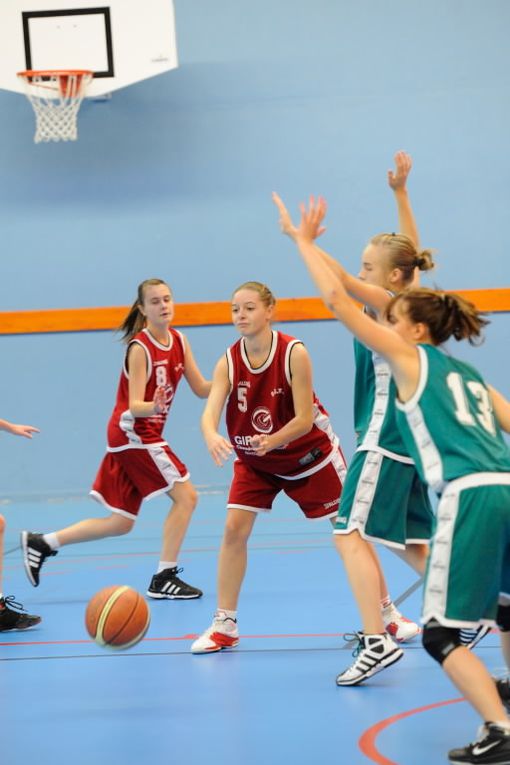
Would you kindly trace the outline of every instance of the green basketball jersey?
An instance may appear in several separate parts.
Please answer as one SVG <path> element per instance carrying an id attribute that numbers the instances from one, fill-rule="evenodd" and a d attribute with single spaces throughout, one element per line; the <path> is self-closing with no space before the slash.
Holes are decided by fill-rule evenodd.
<path id="1" fill-rule="evenodd" d="M 395 408 L 396 390 L 388 363 L 381 357 L 355 339 L 354 344 L 355 363 L 354 420 L 358 450 L 378 451 L 401 462 L 412 463 L 409 453 L 403 441 L 397 425 Z"/>
<path id="2" fill-rule="evenodd" d="M 414 459 L 421 478 L 439 494 L 448 482 L 471 473 L 490 472 L 510 472 L 510 452 L 494 416 L 490 394 L 480 374 L 469 364 L 452 358 L 438 348 L 430 345 L 419 345 L 418 349 L 420 356 L 420 378 L 417 390 L 411 399 L 404 404 L 397 401 L 397 421 L 407 448 Z"/>

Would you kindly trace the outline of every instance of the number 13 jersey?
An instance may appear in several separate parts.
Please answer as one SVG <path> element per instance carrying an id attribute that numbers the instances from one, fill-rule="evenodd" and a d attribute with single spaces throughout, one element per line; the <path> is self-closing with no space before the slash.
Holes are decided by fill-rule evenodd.
<path id="1" fill-rule="evenodd" d="M 466 475 L 474 473 L 510 471 L 510 452 L 494 416 L 490 393 L 479 373 L 469 364 L 450 357 L 440 349 L 430 345 L 418 345 L 420 359 L 420 376 L 416 392 L 406 403 L 396 402 L 398 425 L 421 478 L 440 494 L 448 482 Z"/>

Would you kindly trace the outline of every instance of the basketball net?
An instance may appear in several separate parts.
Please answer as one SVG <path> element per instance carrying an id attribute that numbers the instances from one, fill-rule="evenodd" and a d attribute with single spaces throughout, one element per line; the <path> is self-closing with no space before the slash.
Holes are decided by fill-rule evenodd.
<path id="1" fill-rule="evenodd" d="M 23 81 L 26 95 L 34 110 L 36 120 L 35 143 L 54 141 L 72 141 L 77 139 L 77 115 L 88 86 L 93 78 L 93 72 L 85 70 L 39 71 L 30 70 L 18 72 L 18 77 Z"/>

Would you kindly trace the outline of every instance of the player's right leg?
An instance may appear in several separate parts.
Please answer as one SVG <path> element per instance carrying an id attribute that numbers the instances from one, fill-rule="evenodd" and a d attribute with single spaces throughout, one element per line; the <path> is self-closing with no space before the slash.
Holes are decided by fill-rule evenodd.
<path id="1" fill-rule="evenodd" d="M 277 483 L 272 476 L 262 473 L 237 460 L 234 464 L 234 475 L 229 494 L 227 506 L 228 510 L 218 564 L 218 609 L 215 613 L 212 623 L 194 642 L 191 647 L 191 652 L 197 654 L 210 653 L 233 647 L 239 643 L 237 619 L 237 609 L 240 592 L 247 565 L 247 546 L 258 512 L 269 512 L 273 501 L 279 490 Z"/>
<path id="2" fill-rule="evenodd" d="M 386 631 L 380 607 L 380 582 L 379 573 L 369 544 L 356 529 L 347 534 L 335 535 L 335 544 L 343 560 L 351 589 L 360 613 L 363 625 L 363 632 L 357 633 L 358 644 L 353 654 L 354 662 L 337 676 L 336 683 L 340 686 L 356 685 L 399 660 L 403 656 L 403 652 Z"/>
<path id="3" fill-rule="evenodd" d="M 385 629 L 398 643 L 413 640 L 421 631 L 419 625 L 405 617 L 396 607 L 389 596 L 382 567 L 372 542 L 380 542 L 404 555 L 408 540 L 407 513 L 414 488 L 415 471 L 413 466 L 397 462 L 377 452 L 362 451 L 356 452 L 349 467 L 343 489 L 339 510 L 334 529 L 335 541 L 340 553 L 340 543 L 336 537 L 348 535 L 355 531 L 370 545 L 369 549 L 379 574 L 380 605 Z M 416 533 L 425 534 L 421 527 Z"/>
<path id="4" fill-rule="evenodd" d="M 214 615 L 212 624 L 194 642 L 191 647 L 191 652 L 195 654 L 216 652 L 237 645 L 239 641 L 237 618 L 237 607 L 239 596 L 247 565 L 247 544 L 257 516 L 256 511 L 229 506 L 222 544 L 219 552 L 218 577 L 218 608 Z"/>

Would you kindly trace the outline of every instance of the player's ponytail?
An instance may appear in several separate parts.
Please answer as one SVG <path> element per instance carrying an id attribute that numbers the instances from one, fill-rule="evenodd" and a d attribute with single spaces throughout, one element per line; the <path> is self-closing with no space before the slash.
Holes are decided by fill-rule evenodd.
<path id="1" fill-rule="evenodd" d="M 408 236 L 398 233 L 383 233 L 375 236 L 370 240 L 370 244 L 384 246 L 387 261 L 388 270 L 399 269 L 402 274 L 402 284 L 405 286 L 411 284 L 414 277 L 414 273 L 416 268 L 421 271 L 431 270 L 435 266 L 432 250 L 427 250 L 418 251 L 414 243 Z"/>
<path id="2" fill-rule="evenodd" d="M 387 306 L 386 315 L 390 316 L 396 303 L 400 301 L 406 315 L 413 324 L 424 323 L 427 327 L 434 345 L 440 345 L 452 337 L 458 341 L 467 339 L 470 344 L 475 345 L 483 341 L 482 332 L 483 328 L 491 322 L 470 302 L 455 293 L 447 293 L 443 291 L 422 288 L 407 290 L 394 297 Z"/>
<path id="3" fill-rule="evenodd" d="M 145 289 L 149 286 L 163 285 L 168 286 L 164 280 L 154 278 L 143 281 L 138 287 L 137 294 L 137 298 L 132 305 L 127 315 L 117 331 L 122 332 L 122 340 L 127 343 L 139 332 L 145 327 L 146 321 L 145 317 L 140 308 L 143 304 L 145 299 Z"/>

